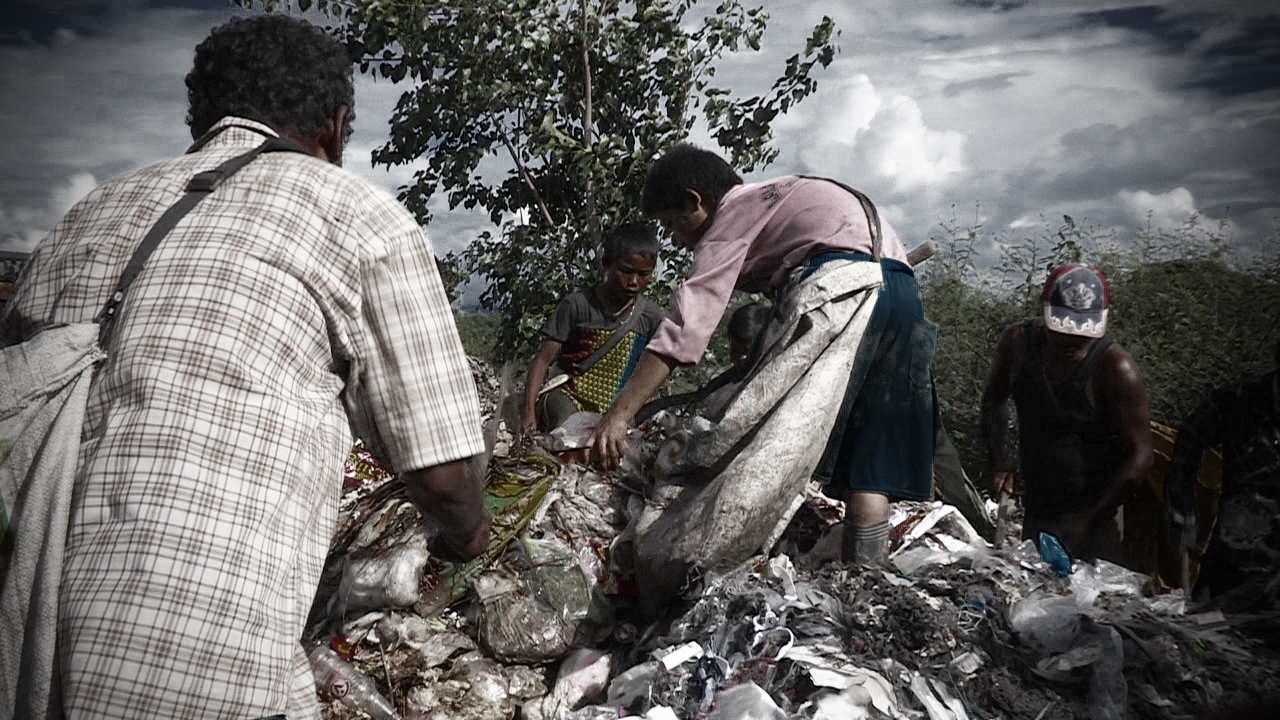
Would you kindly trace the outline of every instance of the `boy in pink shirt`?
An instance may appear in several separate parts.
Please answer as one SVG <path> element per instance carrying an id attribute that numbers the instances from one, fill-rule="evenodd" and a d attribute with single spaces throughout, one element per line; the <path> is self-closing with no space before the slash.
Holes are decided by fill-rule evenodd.
<path id="1" fill-rule="evenodd" d="M 929 366 L 936 341 L 936 327 L 925 320 L 916 282 L 896 233 L 878 219 L 870 202 L 836 181 L 790 175 L 748 186 L 719 155 L 680 143 L 659 158 L 651 169 L 643 192 L 642 209 L 672 233 L 676 243 L 695 250 L 689 277 L 674 294 L 668 314 L 649 343 L 634 374 L 591 438 L 593 454 L 607 467 L 617 463 L 627 427 L 638 409 L 651 397 L 675 366 L 699 362 L 734 290 L 773 293 L 781 298 L 803 284 L 824 264 L 878 261 L 885 281 L 875 294 L 875 305 L 844 385 L 830 388 L 832 427 L 819 429 L 825 447 L 814 474 L 830 494 L 848 500 L 844 554 L 845 561 L 878 562 L 886 557 L 889 499 L 928 500 L 931 496 L 932 404 Z M 880 246 L 875 248 L 874 228 L 879 228 Z"/>

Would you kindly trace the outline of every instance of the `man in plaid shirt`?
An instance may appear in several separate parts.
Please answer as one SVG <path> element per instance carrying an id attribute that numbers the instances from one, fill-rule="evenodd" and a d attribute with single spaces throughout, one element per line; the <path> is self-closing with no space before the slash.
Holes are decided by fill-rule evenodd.
<path id="1" fill-rule="evenodd" d="M 0 324 L 0 343 L 18 343 L 51 324 L 92 320 L 138 243 L 193 177 L 279 134 L 306 151 L 265 153 L 221 185 L 161 242 L 121 305 L 90 393 L 77 473 L 58 613 L 61 700 L 66 717 L 226 718 L 319 717 L 312 675 L 300 641 L 337 515 L 344 463 L 355 433 L 405 482 L 410 498 L 440 531 L 436 551 L 453 559 L 474 558 L 486 546 L 490 520 L 483 508 L 483 450 L 478 399 L 426 234 L 393 197 L 339 167 L 353 112 L 352 64 L 342 45 L 310 23 L 286 16 L 264 15 L 229 20 L 198 46 L 188 82 L 192 151 L 110 181 L 86 197 L 39 243 Z"/>

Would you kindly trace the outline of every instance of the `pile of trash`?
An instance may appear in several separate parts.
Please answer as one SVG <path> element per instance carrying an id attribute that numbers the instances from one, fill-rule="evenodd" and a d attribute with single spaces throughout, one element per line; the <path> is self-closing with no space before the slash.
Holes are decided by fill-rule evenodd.
<path id="1" fill-rule="evenodd" d="M 452 565 L 428 554 L 430 532 L 398 484 L 357 448 L 349 464 L 342 516 L 306 635 L 327 718 L 467 720 L 611 720 L 628 716 L 656 719 L 923 718 L 945 720 L 976 718 L 1191 718 L 1280 698 L 1280 657 L 1235 631 L 1232 618 L 1218 613 L 1187 614 L 1181 592 L 1150 595 L 1148 578 L 1104 561 L 1055 569 L 1029 541 L 992 548 L 953 507 L 939 503 L 895 503 L 890 566 L 881 569 L 839 563 L 841 505 L 811 487 L 769 555 L 761 553 L 727 573 L 699 577 L 659 618 L 647 613 L 626 560 L 626 529 L 643 508 L 658 449 L 650 438 L 638 437 L 621 470 L 606 474 L 574 461 L 573 440 L 562 434 L 539 443 L 518 443 L 493 420 L 496 441 L 486 502 L 495 519 L 489 551 L 469 564 Z M 475 365 L 478 386 L 497 396 L 499 384 L 485 366 Z M 485 411 L 496 418 L 499 403 L 490 400 Z"/>

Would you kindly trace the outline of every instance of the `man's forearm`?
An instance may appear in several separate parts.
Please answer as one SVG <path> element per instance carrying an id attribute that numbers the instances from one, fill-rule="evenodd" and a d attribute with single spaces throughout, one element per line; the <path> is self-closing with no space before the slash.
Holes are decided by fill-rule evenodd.
<path id="1" fill-rule="evenodd" d="M 484 456 L 476 456 L 423 469 L 404 473 L 401 476 L 410 499 L 429 521 L 439 529 L 441 537 L 449 547 L 463 557 L 474 557 L 482 550 L 488 530 L 488 514 L 483 507 L 484 487 Z"/>
<path id="2" fill-rule="evenodd" d="M 1130 452 L 1114 474 L 1106 492 L 1100 500 L 1090 511 L 1090 524 L 1096 525 L 1113 517 L 1120 506 L 1128 500 L 1144 478 L 1152 462 L 1150 449 L 1146 453 Z"/>
<path id="3" fill-rule="evenodd" d="M 1006 404 L 1002 403 L 998 405 L 983 406 L 981 412 L 981 426 L 984 442 L 986 446 L 989 470 L 994 473 L 1009 470 L 1010 466 L 1007 456 L 1007 437 L 1010 414 Z"/>

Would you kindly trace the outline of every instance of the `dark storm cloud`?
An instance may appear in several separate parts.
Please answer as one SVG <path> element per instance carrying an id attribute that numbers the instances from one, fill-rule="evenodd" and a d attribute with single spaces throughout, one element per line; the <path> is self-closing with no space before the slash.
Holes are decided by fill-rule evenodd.
<path id="1" fill-rule="evenodd" d="M 1227 96 L 1246 94 L 1280 87 L 1280 13 L 1252 16 L 1242 21 L 1221 13 L 1231 7 L 1225 4 L 1215 12 L 1195 9 L 1185 12 L 1158 5 L 1147 5 L 1081 14 L 1083 25 L 1099 25 L 1132 31 L 1144 38 L 1158 51 L 1169 54 L 1190 54 L 1198 59 L 1194 72 L 1181 79 L 1181 87 L 1189 89 L 1205 89 Z"/>
<path id="2" fill-rule="evenodd" d="M 990 91 L 1003 89 L 1012 86 L 1012 79 L 1028 74 L 1023 72 L 1011 72 L 965 81 L 949 83 L 942 90 L 944 96 L 953 97 L 972 91 Z"/>

